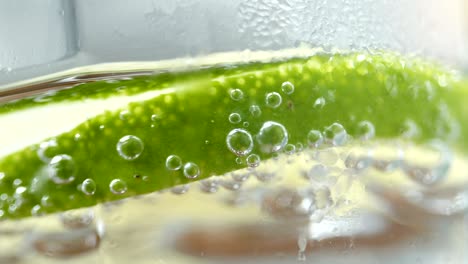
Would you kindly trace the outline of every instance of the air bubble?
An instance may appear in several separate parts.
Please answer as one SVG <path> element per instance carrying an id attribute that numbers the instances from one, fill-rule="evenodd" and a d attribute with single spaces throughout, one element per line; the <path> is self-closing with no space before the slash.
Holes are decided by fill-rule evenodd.
<path id="1" fill-rule="evenodd" d="M 312 147 L 316 148 L 320 146 L 323 142 L 323 136 L 321 132 L 317 130 L 310 130 L 307 136 L 307 141 L 309 146 Z"/>
<path id="2" fill-rule="evenodd" d="M 202 180 L 199 182 L 201 191 L 207 193 L 216 193 L 219 188 L 219 180 L 213 177 L 203 180 Z"/>
<path id="3" fill-rule="evenodd" d="M 245 182 L 249 177 L 249 173 L 245 172 L 241 172 L 237 171 L 231 173 L 231 177 L 234 181 L 239 182 Z"/>
<path id="4" fill-rule="evenodd" d="M 97 187 L 95 182 L 94 181 L 94 180 L 88 178 L 83 181 L 81 185 L 81 191 L 85 194 L 91 196 L 89 195 L 94 195 L 95 192 Z"/>
<path id="5" fill-rule="evenodd" d="M 313 107 L 316 109 L 321 109 L 325 106 L 326 102 L 326 101 L 323 97 L 319 97 L 319 99 L 318 97 L 314 103 Z"/>
<path id="6" fill-rule="evenodd" d="M 243 91 L 237 88 L 233 89 L 232 88 L 229 92 L 231 99 L 235 101 L 241 101 L 244 97 L 244 95 Z"/>
<path id="7" fill-rule="evenodd" d="M 251 168 L 254 168 L 259 166 L 261 160 L 259 155 L 255 154 L 252 154 L 248 156 L 246 160 L 247 166 Z"/>
<path id="8" fill-rule="evenodd" d="M 266 105 L 271 108 L 276 108 L 280 106 L 282 102 L 282 98 L 280 94 L 276 92 L 272 92 L 267 94 L 266 93 L 265 101 Z"/>
<path id="9" fill-rule="evenodd" d="M 192 162 L 188 162 L 184 165 L 183 172 L 185 177 L 189 179 L 194 179 L 200 176 L 200 169 L 198 165 Z"/>
<path id="10" fill-rule="evenodd" d="M 165 165 L 168 170 L 174 170 L 172 171 L 179 170 L 182 166 L 182 161 L 180 157 L 176 155 L 169 155 L 166 160 Z"/>
<path id="11" fill-rule="evenodd" d="M 58 145 L 56 141 L 54 140 L 48 140 L 50 141 L 43 142 L 40 144 L 38 149 L 37 152 L 38 157 L 44 162 L 48 163 L 54 156 L 55 155 L 58 148 Z"/>
<path id="12" fill-rule="evenodd" d="M 249 108 L 249 110 L 250 114 L 254 117 L 258 117 L 260 116 L 262 112 L 260 107 L 257 105 L 251 105 Z"/>
<path id="13" fill-rule="evenodd" d="M 359 123 L 358 122 L 357 134 L 359 137 L 359 138 L 363 140 L 367 140 L 372 139 L 375 135 L 375 128 L 373 124 L 371 122 L 367 121 L 363 121 Z"/>
<path id="14" fill-rule="evenodd" d="M 290 82 L 286 81 L 288 82 L 284 82 L 281 87 L 282 92 L 289 95 L 293 93 L 295 89 L 294 85 Z"/>
<path id="15" fill-rule="evenodd" d="M 418 183 L 425 186 L 431 186 L 439 183 L 445 179 L 451 167 L 453 159 L 453 155 L 448 146 L 444 143 L 438 140 L 435 140 L 427 144 L 424 150 L 415 149 L 413 153 L 409 152 L 404 162 L 404 172 L 412 179 Z M 413 159 L 415 160 L 408 160 Z"/>
<path id="16" fill-rule="evenodd" d="M 144 145 L 141 139 L 135 136 L 131 135 L 127 135 L 123 137 L 118 141 L 116 148 L 119 155 L 126 160 L 134 160 L 138 158 L 142 153 L 144 149 Z"/>
<path id="17" fill-rule="evenodd" d="M 229 116 L 229 122 L 233 124 L 237 124 L 241 122 L 242 120 L 241 115 L 238 113 L 231 113 Z"/>
<path id="18" fill-rule="evenodd" d="M 188 184 L 184 184 L 186 185 L 182 185 L 176 186 L 172 188 L 171 187 L 171 191 L 173 194 L 177 194 L 179 195 L 187 193 L 189 191 L 190 187 Z"/>
<path id="19" fill-rule="evenodd" d="M 325 138 L 331 143 L 335 146 L 340 146 L 345 144 L 347 140 L 347 133 L 346 131 L 342 125 L 338 123 L 333 123 L 333 124 L 326 128 L 324 132 Z"/>
<path id="20" fill-rule="evenodd" d="M 268 153 L 276 152 L 282 149 L 288 142 L 288 133 L 286 129 L 282 124 L 272 121 L 266 121 L 262 126 L 256 138 L 260 145 L 261 152 Z"/>
<path id="21" fill-rule="evenodd" d="M 49 172 L 49 177 L 54 183 L 59 184 L 67 184 L 72 182 L 75 178 L 76 166 L 74 161 L 71 156 L 64 154 L 60 154 L 62 155 L 57 155 L 52 158 L 48 166 Z"/>
<path id="22" fill-rule="evenodd" d="M 226 142 L 228 149 L 236 155 L 239 156 L 243 156 L 249 154 L 252 150 L 254 145 L 253 140 L 251 134 L 247 131 L 243 129 L 235 129 L 231 131 L 230 131 L 226 138 Z"/>
<path id="23" fill-rule="evenodd" d="M 291 155 L 295 153 L 296 152 L 296 148 L 295 145 L 291 144 L 287 144 L 286 146 L 285 144 L 284 151 L 285 153 L 289 155 Z"/>
<path id="24" fill-rule="evenodd" d="M 113 179 L 109 185 L 110 191 L 114 194 L 118 195 L 122 195 L 122 194 L 126 193 L 127 189 L 127 184 L 122 180 L 118 179 Z"/>

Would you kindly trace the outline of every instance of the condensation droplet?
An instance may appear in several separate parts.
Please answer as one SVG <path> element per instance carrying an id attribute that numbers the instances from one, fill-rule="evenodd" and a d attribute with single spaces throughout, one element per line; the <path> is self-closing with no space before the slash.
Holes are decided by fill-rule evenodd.
<path id="1" fill-rule="evenodd" d="M 60 154 L 62 155 L 57 155 L 52 158 L 48 166 L 49 173 L 49 177 L 54 183 L 59 184 L 67 184 L 72 182 L 75 178 L 76 166 L 74 161 L 71 156 L 64 154 Z"/>
<path id="2" fill-rule="evenodd" d="M 194 179 L 200 176 L 200 169 L 198 165 L 192 162 L 188 162 L 184 165 L 183 172 L 185 177 L 189 179 Z"/>
<path id="3" fill-rule="evenodd" d="M 142 153 L 144 149 L 144 145 L 141 139 L 135 136 L 131 135 L 127 135 L 123 137 L 118 141 L 116 148 L 119 155 L 126 160 L 134 160 L 138 158 Z"/>
<path id="4" fill-rule="evenodd" d="M 253 138 L 249 132 L 243 129 L 235 129 L 231 131 L 230 131 L 226 138 L 226 143 L 229 150 L 233 153 L 238 156 L 243 156 L 249 154 L 252 150 L 254 146 Z"/>

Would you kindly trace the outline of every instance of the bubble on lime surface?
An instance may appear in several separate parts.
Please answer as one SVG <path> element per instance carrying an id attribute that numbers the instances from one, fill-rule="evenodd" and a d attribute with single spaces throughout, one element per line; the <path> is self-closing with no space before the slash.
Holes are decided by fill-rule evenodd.
<path id="1" fill-rule="evenodd" d="M 280 106 L 282 102 L 282 98 L 280 94 L 276 92 L 270 92 L 272 93 L 267 93 L 265 97 L 265 103 L 268 107 L 272 108 L 276 108 Z"/>
<path id="2" fill-rule="evenodd" d="M 307 141 L 309 146 L 312 147 L 316 148 L 320 146 L 323 142 L 324 141 L 323 136 L 321 132 L 317 130 L 310 130 L 307 135 Z"/>
<path id="3" fill-rule="evenodd" d="M 144 149 L 144 145 L 143 141 L 139 138 L 135 136 L 131 135 L 126 135 L 119 140 L 116 146 L 117 151 L 120 156 L 124 159 L 129 161 L 137 159 L 142 153 Z"/>
<path id="4" fill-rule="evenodd" d="M 244 98 L 244 94 L 243 91 L 237 88 L 233 88 L 235 89 L 230 89 L 229 94 L 230 94 L 230 98 L 235 101 L 240 101 Z"/>
<path id="5" fill-rule="evenodd" d="M 314 108 L 317 109 L 321 109 L 325 106 L 326 102 L 326 101 L 324 97 L 320 97 L 316 99 L 313 105 Z"/>
<path id="6" fill-rule="evenodd" d="M 251 168 L 259 167 L 261 159 L 259 155 L 255 154 L 250 154 L 246 159 L 247 166 Z"/>
<path id="7" fill-rule="evenodd" d="M 281 88 L 282 92 L 289 95 L 293 93 L 294 93 L 295 87 L 291 82 L 287 81 L 282 83 Z"/>
<path id="8" fill-rule="evenodd" d="M 261 151 L 265 153 L 271 153 L 276 152 L 282 149 L 288 142 L 288 133 L 285 127 L 281 124 L 277 122 L 271 121 L 264 122 L 256 137 L 257 141 L 260 145 Z"/>
<path id="9" fill-rule="evenodd" d="M 249 110 L 250 114 L 254 117 L 259 117 L 262 113 L 260 106 L 256 105 L 251 105 L 249 108 Z"/>
<path id="10" fill-rule="evenodd" d="M 120 195 L 125 194 L 127 190 L 127 186 L 126 182 L 120 179 L 115 179 L 111 181 L 109 185 L 110 190 L 113 194 Z"/>
<path id="11" fill-rule="evenodd" d="M 231 113 L 228 118 L 229 122 L 233 124 L 237 124 L 241 122 L 242 120 L 242 118 L 240 114 L 238 113 Z"/>
<path id="12" fill-rule="evenodd" d="M 184 176 L 189 179 L 194 179 L 199 177 L 201 172 L 201 171 L 198 165 L 192 162 L 188 162 L 184 165 L 183 170 Z"/>
<path id="13" fill-rule="evenodd" d="M 165 164 L 166 168 L 173 171 L 178 170 L 182 167 L 182 160 L 179 156 L 175 155 L 169 155 L 166 159 Z"/>
<path id="14" fill-rule="evenodd" d="M 72 157 L 66 154 L 61 154 L 53 157 L 50 162 L 48 166 L 49 177 L 54 183 L 59 184 L 66 184 L 70 183 L 75 180 L 76 166 L 75 162 Z"/>
<path id="15" fill-rule="evenodd" d="M 357 131 L 357 135 L 360 139 L 365 140 L 369 140 L 375 137 L 375 128 L 373 124 L 369 121 L 362 121 L 358 123 Z"/>
<path id="16" fill-rule="evenodd" d="M 337 123 L 333 123 L 333 124 L 324 129 L 324 135 L 325 139 L 333 145 L 335 146 L 339 146 L 344 145 L 347 141 L 348 137 L 347 132 L 345 129 L 341 124 Z"/>
<path id="17" fill-rule="evenodd" d="M 56 140 L 52 139 L 45 142 L 42 142 L 37 150 L 37 154 L 40 159 L 44 162 L 48 163 L 54 157 L 54 153 L 57 151 L 58 147 Z"/>
<path id="18" fill-rule="evenodd" d="M 229 150 L 233 153 L 238 156 L 244 156 L 248 154 L 253 150 L 254 144 L 252 136 L 247 130 L 237 128 L 232 130 L 231 130 L 228 134 L 226 138 L 226 143 Z"/>
<path id="19" fill-rule="evenodd" d="M 97 186 L 94 180 L 89 178 L 87 179 L 85 179 L 81 184 L 81 190 L 84 194 L 89 195 L 94 195 L 95 191 L 96 193 Z"/>

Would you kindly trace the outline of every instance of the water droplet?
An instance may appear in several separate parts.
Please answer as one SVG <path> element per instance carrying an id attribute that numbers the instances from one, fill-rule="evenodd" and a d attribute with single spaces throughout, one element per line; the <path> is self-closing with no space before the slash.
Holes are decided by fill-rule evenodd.
<path id="1" fill-rule="evenodd" d="M 121 195 L 125 193 L 126 193 L 127 189 L 127 184 L 122 180 L 118 179 L 113 179 L 109 185 L 110 191 L 114 194 Z"/>
<path id="2" fill-rule="evenodd" d="M 282 84 L 281 89 L 283 93 L 288 94 L 288 95 L 293 93 L 295 89 L 294 85 L 290 82 L 287 81 Z"/>
<path id="3" fill-rule="evenodd" d="M 54 183 L 59 184 L 66 184 L 70 183 L 75 179 L 75 175 L 76 169 L 75 163 L 71 156 L 64 154 L 60 154 L 62 155 L 57 155 L 52 158 L 48 166 L 49 173 L 49 177 Z"/>
<path id="4" fill-rule="evenodd" d="M 232 89 L 229 91 L 231 99 L 235 101 L 240 101 L 244 98 L 244 94 L 243 91 L 237 88 L 233 89 Z"/>
<path id="5" fill-rule="evenodd" d="M 358 122 L 357 134 L 361 140 L 368 140 L 373 138 L 375 135 L 375 128 L 373 124 L 371 122 L 367 121 L 363 121 L 359 123 Z"/>
<path id="6" fill-rule="evenodd" d="M 88 178 L 83 181 L 81 185 L 81 190 L 84 194 L 89 195 L 94 195 L 95 191 L 96 193 L 96 188 L 97 188 L 96 184 L 93 179 Z"/>
<path id="7" fill-rule="evenodd" d="M 249 154 L 252 150 L 254 145 L 253 140 L 251 134 L 247 131 L 243 129 L 235 129 L 231 131 L 230 131 L 228 135 L 227 134 L 226 142 L 228 149 L 235 154 L 239 156 L 243 156 Z"/>
<path id="8" fill-rule="evenodd" d="M 241 122 L 242 120 L 241 115 L 237 113 L 231 113 L 229 116 L 229 122 L 233 124 L 237 124 Z"/>
<path id="9" fill-rule="evenodd" d="M 262 112 L 260 107 L 257 105 L 251 105 L 249 108 L 249 110 L 250 114 L 254 117 L 258 117 L 260 116 Z"/>
<path id="10" fill-rule="evenodd" d="M 57 153 L 56 153 L 58 149 L 58 145 L 56 141 L 54 140 L 48 140 L 50 141 L 43 142 L 40 144 L 38 149 L 37 152 L 38 157 L 44 162 L 48 163 Z"/>
<path id="11" fill-rule="evenodd" d="M 296 148 L 295 145 L 291 144 L 288 144 L 284 146 L 284 149 L 283 149 L 286 154 L 291 155 L 295 153 L 296 152 Z"/>
<path id="12" fill-rule="evenodd" d="M 180 157 L 176 155 L 171 155 L 167 157 L 165 165 L 168 170 L 179 170 L 182 166 L 182 161 Z"/>
<path id="13" fill-rule="evenodd" d="M 288 142 L 288 133 L 286 129 L 282 124 L 272 121 L 266 121 L 262 126 L 256 138 L 260 145 L 261 152 L 268 153 L 276 152 L 282 149 Z"/>
<path id="14" fill-rule="evenodd" d="M 246 158 L 246 162 L 248 166 L 248 167 L 253 168 L 258 167 L 260 163 L 260 156 L 256 154 L 251 154 Z"/>
<path id="15" fill-rule="evenodd" d="M 276 92 L 272 92 L 267 94 L 266 93 L 265 102 L 267 106 L 272 108 L 276 108 L 280 106 L 282 102 L 282 98 L 280 94 Z"/>
<path id="16" fill-rule="evenodd" d="M 307 136 L 307 140 L 310 147 L 318 148 L 323 142 L 323 136 L 321 132 L 317 130 L 310 130 Z"/>
<path id="17" fill-rule="evenodd" d="M 174 194 L 178 194 L 178 195 L 187 193 L 189 191 L 190 187 L 188 184 L 183 184 L 185 185 L 174 186 L 176 187 L 171 188 L 171 192 Z"/>
<path id="18" fill-rule="evenodd" d="M 325 106 L 326 102 L 325 98 L 321 97 L 319 97 L 319 99 L 318 97 L 314 103 L 313 107 L 316 109 L 321 109 Z"/>
<path id="19" fill-rule="evenodd" d="M 192 162 L 188 162 L 184 165 L 183 172 L 185 177 L 190 179 L 194 179 L 200 176 L 200 169 L 198 165 Z"/>
<path id="20" fill-rule="evenodd" d="M 116 147 L 119 155 L 126 160 L 134 160 L 139 157 L 142 153 L 144 149 L 144 145 L 141 139 L 135 136 L 131 135 L 126 135 L 119 140 Z"/>
<path id="21" fill-rule="evenodd" d="M 324 132 L 325 138 L 334 145 L 337 146 L 343 145 L 346 143 L 347 139 L 348 136 L 346 131 L 342 125 L 338 123 L 333 123 L 333 124 L 326 128 Z"/>

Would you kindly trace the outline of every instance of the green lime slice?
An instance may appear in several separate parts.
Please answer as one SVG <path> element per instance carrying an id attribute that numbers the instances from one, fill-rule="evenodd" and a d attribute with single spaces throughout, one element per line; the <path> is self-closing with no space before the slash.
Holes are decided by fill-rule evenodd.
<path id="1" fill-rule="evenodd" d="M 387 53 L 370 54 L 358 53 L 329 54 L 320 53 L 304 58 L 292 58 L 267 62 L 254 62 L 212 66 L 180 71 L 170 71 L 118 81 L 98 81 L 5 103 L 0 106 L 0 120 L 3 136 L 0 165 L 0 219 L 11 219 L 62 211 L 147 193 L 183 184 L 247 167 L 255 168 L 261 161 L 302 148 L 316 148 L 322 144 L 343 145 L 351 137 L 363 139 L 407 138 L 416 143 L 423 143 L 436 138 L 445 143 L 459 155 L 468 153 L 468 142 L 462 138 L 468 134 L 468 109 L 464 101 L 468 93 L 466 80 L 457 73 L 423 60 Z"/>

